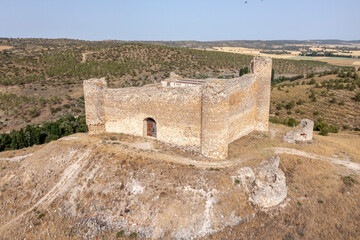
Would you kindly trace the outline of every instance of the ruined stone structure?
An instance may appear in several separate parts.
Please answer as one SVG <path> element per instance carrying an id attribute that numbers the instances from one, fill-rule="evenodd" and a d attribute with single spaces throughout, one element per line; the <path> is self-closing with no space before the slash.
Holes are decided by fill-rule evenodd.
<path id="1" fill-rule="evenodd" d="M 299 128 L 292 130 L 287 132 L 283 138 L 283 141 L 294 144 L 297 142 L 308 142 L 312 141 L 313 135 L 313 131 L 314 123 L 312 120 L 306 119 L 302 119 L 300 123 Z"/>
<path id="2" fill-rule="evenodd" d="M 84 88 L 86 119 L 90 133 L 96 133 L 109 132 L 156 138 L 161 141 L 201 152 L 204 156 L 222 159 L 227 157 L 228 151 L 228 144 L 254 130 L 267 131 L 268 126 L 272 62 L 270 58 L 262 57 L 255 57 L 251 63 L 251 73 L 238 78 L 228 79 L 185 79 L 172 73 L 168 79 L 159 84 L 148 85 L 141 87 L 134 87 L 115 89 L 107 88 L 105 78 L 84 80 Z"/>

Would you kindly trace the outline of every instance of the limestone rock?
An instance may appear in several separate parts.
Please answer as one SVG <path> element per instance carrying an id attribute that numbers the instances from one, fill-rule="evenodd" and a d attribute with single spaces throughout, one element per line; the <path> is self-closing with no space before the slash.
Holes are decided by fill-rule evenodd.
<path id="1" fill-rule="evenodd" d="M 246 167 L 239 169 L 237 173 L 238 173 L 238 178 L 240 179 L 242 186 L 244 186 L 245 189 L 247 193 L 249 193 L 252 185 L 255 180 L 255 175 L 251 168 L 249 167 Z"/>
<path id="2" fill-rule="evenodd" d="M 280 159 L 279 156 L 273 156 L 263 161 L 257 169 L 256 167 L 255 173 L 248 167 L 241 168 L 238 172 L 238 177 L 246 191 L 249 195 L 249 201 L 261 208 L 267 208 L 275 206 L 279 204 L 286 198 L 287 194 L 287 190 L 285 174 L 282 170 L 278 168 Z"/>
<path id="3" fill-rule="evenodd" d="M 279 204 L 286 198 L 287 194 L 287 190 L 285 174 L 282 170 L 278 168 L 280 159 L 279 156 L 273 156 L 268 159 L 263 161 L 260 165 L 255 172 L 255 178 L 249 199 L 249 201 L 253 203 L 262 208 L 267 208 L 275 206 Z"/>
<path id="4" fill-rule="evenodd" d="M 295 144 L 297 142 L 307 142 L 311 141 L 313 136 L 313 132 L 314 122 L 311 120 L 307 119 L 303 119 L 302 121 L 301 119 L 300 126 L 302 128 L 292 130 L 286 133 L 284 137 L 283 136 L 283 141 L 288 142 L 286 143 L 291 143 Z"/>

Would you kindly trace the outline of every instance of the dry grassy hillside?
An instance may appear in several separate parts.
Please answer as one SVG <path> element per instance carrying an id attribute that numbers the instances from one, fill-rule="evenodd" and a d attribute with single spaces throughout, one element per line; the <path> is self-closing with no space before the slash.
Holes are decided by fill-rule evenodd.
<path id="1" fill-rule="evenodd" d="M 359 134 L 331 134 L 327 138 L 315 134 L 313 143 L 297 145 L 283 143 L 281 139 L 288 127 L 272 124 L 268 133 L 255 132 L 231 144 L 229 158 L 224 161 L 210 161 L 190 152 L 164 145 L 153 140 L 115 134 L 94 136 L 78 134 L 44 145 L 21 150 L 0 153 L 0 215 L 0 239 L 114 239 L 120 238 L 129 239 L 188 239 L 192 238 L 219 239 L 358 239 L 359 233 L 360 182 Z M 245 167 L 256 168 L 262 160 L 273 154 L 280 154 L 280 167 L 285 173 L 288 192 L 285 202 L 264 212 L 248 201 L 248 196 L 241 181 L 237 181 L 239 169 Z M 286 150 L 295 152 L 285 154 Z"/>
<path id="2" fill-rule="evenodd" d="M 78 115 L 84 113 L 84 108 L 82 86 L 82 80 L 94 77 L 105 77 L 111 87 L 141 86 L 150 83 L 158 82 L 167 77 L 172 70 L 182 76 L 195 78 L 216 77 L 231 77 L 239 75 L 239 69 L 249 64 L 252 57 L 247 55 L 208 51 L 134 43 L 125 43 L 114 41 L 91 42 L 65 39 L 0 39 L 0 45 L 13 46 L 0 52 L 0 132 L 7 132 L 24 127 L 28 124 L 40 123 L 44 121 L 52 121 L 66 114 Z M 279 59 L 274 59 L 274 68 L 277 74 L 290 75 L 334 69 L 334 66 L 314 61 L 295 61 Z"/>
<path id="3" fill-rule="evenodd" d="M 271 96 L 271 113 L 274 117 L 282 120 L 292 118 L 299 120 L 306 118 L 316 121 L 320 118 L 342 130 L 356 130 L 360 131 L 360 101 L 356 99 L 356 95 L 360 95 L 360 79 L 357 77 L 352 78 L 348 77 L 340 77 L 336 75 L 317 76 L 310 78 L 305 78 L 296 80 L 291 82 L 287 81 L 276 85 L 272 87 Z M 355 73 L 358 76 L 360 72 L 352 72 L 352 77 Z"/>

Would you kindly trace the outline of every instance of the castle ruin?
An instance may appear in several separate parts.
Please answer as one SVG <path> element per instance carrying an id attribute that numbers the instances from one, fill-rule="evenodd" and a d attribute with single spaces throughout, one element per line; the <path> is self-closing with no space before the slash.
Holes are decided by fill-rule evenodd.
<path id="1" fill-rule="evenodd" d="M 105 78 L 84 80 L 84 89 L 86 120 L 90 133 L 101 133 L 106 132 L 121 133 L 158 139 L 160 141 L 195 150 L 210 158 L 223 159 L 228 156 L 228 144 L 255 130 L 262 131 L 268 131 L 272 61 L 269 57 L 255 57 L 250 64 L 251 73 L 241 77 L 230 79 L 186 79 L 171 73 L 170 78 L 158 84 L 146 85 L 142 87 L 134 87 L 114 89 L 108 88 Z"/>

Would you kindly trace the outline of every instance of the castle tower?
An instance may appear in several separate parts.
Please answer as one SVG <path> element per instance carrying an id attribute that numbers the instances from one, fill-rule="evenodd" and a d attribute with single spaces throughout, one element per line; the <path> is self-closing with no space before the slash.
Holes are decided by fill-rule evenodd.
<path id="1" fill-rule="evenodd" d="M 214 83 L 208 84 L 204 86 L 201 105 L 202 116 L 201 125 L 201 153 L 206 157 L 222 159 L 226 158 L 228 154 L 228 123 L 229 101 L 228 96 L 225 92 L 225 82 L 221 82 L 219 83 Z"/>
<path id="2" fill-rule="evenodd" d="M 258 57 L 260 56 L 254 58 L 251 62 L 251 73 L 255 75 L 256 82 L 258 90 L 256 95 L 257 99 L 257 125 L 256 130 L 261 131 L 268 131 L 269 121 L 270 94 L 271 86 L 272 59 L 269 57 Z"/>
<path id="3" fill-rule="evenodd" d="M 104 101 L 104 96 L 107 85 L 104 77 L 100 79 L 90 79 L 84 81 L 84 92 L 85 106 L 86 120 L 90 133 L 100 133 L 105 132 L 105 124 Z"/>

